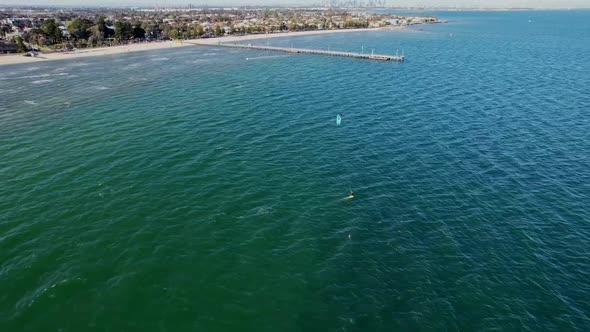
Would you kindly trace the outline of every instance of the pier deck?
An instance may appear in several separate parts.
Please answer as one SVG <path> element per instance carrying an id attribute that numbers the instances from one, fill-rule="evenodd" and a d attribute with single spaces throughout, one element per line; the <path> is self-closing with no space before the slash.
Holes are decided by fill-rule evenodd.
<path id="1" fill-rule="evenodd" d="M 387 61 L 394 61 L 403 62 L 406 58 L 402 55 L 387 55 L 370 53 L 370 54 L 350 52 L 333 51 L 316 49 L 290 48 L 286 47 L 264 46 L 259 46 L 247 44 L 218 43 L 217 46 L 237 48 L 270 51 L 274 51 L 290 53 L 323 55 L 332 56 L 349 57 L 363 59 Z"/>

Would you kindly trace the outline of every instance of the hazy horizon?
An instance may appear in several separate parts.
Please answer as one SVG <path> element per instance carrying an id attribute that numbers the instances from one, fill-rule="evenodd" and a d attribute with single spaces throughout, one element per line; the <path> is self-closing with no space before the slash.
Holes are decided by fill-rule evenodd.
<path id="1" fill-rule="evenodd" d="M 325 3 L 325 0 L 291 0 L 287 2 L 278 0 L 165 0 L 154 1 L 144 0 L 126 0 L 122 1 L 108 0 L 91 0 L 83 3 L 75 0 L 34 0 L 23 3 L 14 2 L 13 0 L 8 0 L 0 5 L 37 6 L 115 6 L 119 7 L 130 6 L 160 6 L 165 7 L 186 5 L 191 4 L 195 6 L 240 6 L 249 5 L 254 6 L 277 5 L 287 6 L 291 5 L 295 6 L 300 5 L 319 5 Z M 485 3 L 475 0 L 386 0 L 386 5 L 392 7 L 418 7 L 441 8 L 543 8 L 551 9 L 552 8 L 590 8 L 590 1 L 584 0 L 567 0 L 563 1 L 549 0 L 541 0 L 537 1 L 525 0 L 511 0 L 489 1 Z"/>

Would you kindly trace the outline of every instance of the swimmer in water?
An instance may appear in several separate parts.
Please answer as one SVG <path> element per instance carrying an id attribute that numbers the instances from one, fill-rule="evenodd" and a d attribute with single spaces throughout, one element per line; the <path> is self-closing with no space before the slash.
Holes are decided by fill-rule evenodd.
<path id="1" fill-rule="evenodd" d="M 354 197 L 354 192 L 351 191 L 349 194 L 350 195 L 346 198 L 350 199 L 353 199 Z"/>

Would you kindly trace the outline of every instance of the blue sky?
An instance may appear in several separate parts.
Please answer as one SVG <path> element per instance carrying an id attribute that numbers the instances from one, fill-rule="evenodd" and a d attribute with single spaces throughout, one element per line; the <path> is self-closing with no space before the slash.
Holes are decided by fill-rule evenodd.
<path id="1" fill-rule="evenodd" d="M 79 0 L 27 0 L 23 1 L 9 0 L 0 0 L 0 4 L 41 5 L 51 5 L 55 6 L 64 5 L 115 5 L 119 6 L 130 5 L 168 6 L 181 4 L 206 5 L 212 6 L 219 5 L 267 5 L 290 4 L 311 5 L 321 3 L 323 0 L 87 0 L 83 1 Z M 510 7 L 549 8 L 590 8 L 590 0 L 493 0 L 488 1 L 482 0 L 386 0 L 386 3 L 391 6 L 411 6 L 444 7 L 464 7 L 487 8 Z"/>

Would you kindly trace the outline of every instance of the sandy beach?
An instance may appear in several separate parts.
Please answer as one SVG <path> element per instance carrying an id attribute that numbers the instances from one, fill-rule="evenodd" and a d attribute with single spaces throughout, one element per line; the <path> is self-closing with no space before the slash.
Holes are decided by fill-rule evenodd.
<path id="1" fill-rule="evenodd" d="M 251 40 L 287 37 L 310 35 L 340 33 L 363 32 L 371 31 L 398 30 L 404 27 L 389 27 L 387 28 L 345 29 L 337 30 L 326 30 L 262 34 L 258 34 L 242 36 L 228 36 L 216 38 L 199 39 L 142 43 L 117 46 L 97 48 L 80 49 L 70 52 L 40 53 L 37 57 L 26 57 L 21 54 L 0 55 L 0 65 L 21 64 L 54 60 L 62 60 L 105 55 L 110 55 L 170 48 L 183 47 L 198 45 L 216 45 L 220 42 L 239 42 Z"/>

